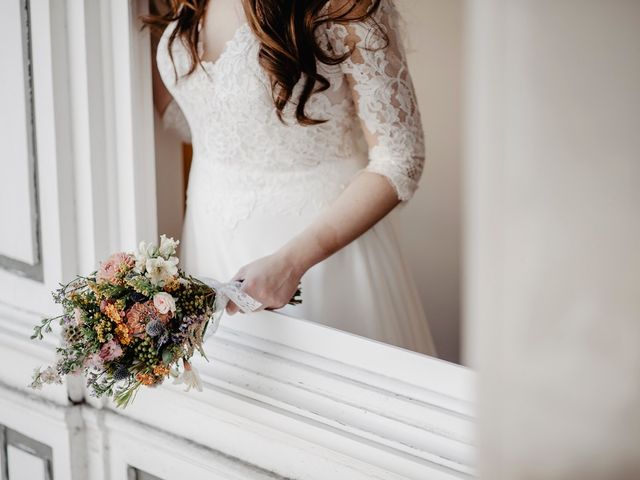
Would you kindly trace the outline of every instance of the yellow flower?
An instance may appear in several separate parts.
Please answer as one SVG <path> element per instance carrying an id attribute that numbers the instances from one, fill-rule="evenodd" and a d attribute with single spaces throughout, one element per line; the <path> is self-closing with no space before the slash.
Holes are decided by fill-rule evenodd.
<path id="1" fill-rule="evenodd" d="M 104 308 L 104 312 L 113 322 L 118 324 L 123 322 L 122 321 L 123 313 L 122 315 L 115 304 L 107 304 Z"/>
<path id="2" fill-rule="evenodd" d="M 123 345 L 128 345 L 132 340 L 129 328 L 124 323 L 120 323 L 115 327 L 115 332 L 119 342 Z"/>
<path id="3" fill-rule="evenodd" d="M 88 285 L 89 287 L 93 292 L 98 300 L 102 299 L 103 295 L 97 286 L 97 284 L 93 282 L 88 282 Z M 75 293 L 71 295 L 76 295 Z"/>
<path id="4" fill-rule="evenodd" d="M 95 324 L 94 330 L 96 331 L 98 342 L 103 343 L 106 341 L 105 336 L 105 332 L 107 332 L 111 330 L 111 323 L 107 320 L 105 319 Z"/>
<path id="5" fill-rule="evenodd" d="M 148 386 L 152 385 L 156 383 L 156 380 L 154 376 L 150 374 L 143 373 L 139 373 L 136 375 L 136 379 L 141 383 Z"/>
<path id="6" fill-rule="evenodd" d="M 159 365 L 155 365 L 153 369 L 153 373 L 157 376 L 162 377 L 164 377 L 169 374 L 169 368 L 166 366 L 162 364 L 157 364 Z"/>
<path id="7" fill-rule="evenodd" d="M 167 292 L 173 292 L 177 290 L 180 286 L 180 284 L 177 278 L 171 278 L 173 279 L 167 281 L 164 286 L 164 291 Z"/>

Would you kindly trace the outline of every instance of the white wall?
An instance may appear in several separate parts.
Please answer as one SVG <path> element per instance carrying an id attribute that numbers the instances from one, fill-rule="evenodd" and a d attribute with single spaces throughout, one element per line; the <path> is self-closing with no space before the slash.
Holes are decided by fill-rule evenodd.
<path id="1" fill-rule="evenodd" d="M 466 234 L 467 269 L 467 305 L 472 365 L 479 368 L 480 455 L 482 478 L 494 480 L 600 480 L 605 479 L 628 480 L 640 478 L 640 92 L 640 1 L 565 0 L 561 2 L 533 0 L 487 0 L 470 3 L 470 48 L 468 170 L 470 224 Z"/>
<path id="2" fill-rule="evenodd" d="M 400 240 L 417 282 L 423 303 L 433 331 L 439 356 L 450 361 L 460 362 L 460 318 L 462 262 L 461 255 L 462 198 L 461 171 L 462 137 L 462 68 L 463 0 L 398 0 L 398 4 L 406 24 L 409 49 L 408 59 L 419 101 L 427 143 L 427 163 L 420 187 L 412 200 L 401 213 L 399 225 Z"/>
<path id="3" fill-rule="evenodd" d="M 156 174 L 157 191 L 156 189 L 158 220 L 158 232 L 177 239 L 181 238 L 184 208 L 184 202 L 182 145 L 176 134 L 172 129 L 164 128 L 163 123 L 156 112 L 154 121 L 156 160 L 157 169 Z"/>

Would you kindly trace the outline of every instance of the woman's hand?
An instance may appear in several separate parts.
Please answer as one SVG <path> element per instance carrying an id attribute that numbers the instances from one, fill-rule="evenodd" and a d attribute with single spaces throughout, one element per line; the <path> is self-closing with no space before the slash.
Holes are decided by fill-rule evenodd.
<path id="1" fill-rule="evenodd" d="M 259 259 L 241 268 L 231 281 L 243 280 L 242 290 L 262 304 L 261 309 L 276 309 L 285 307 L 297 291 L 304 269 L 299 267 L 289 256 L 283 253 L 276 253 Z M 226 309 L 228 314 L 232 315 L 240 310 L 233 302 L 229 302 Z"/>
<path id="2" fill-rule="evenodd" d="M 319 215 L 313 223 L 280 248 L 276 253 L 262 258 L 245 266 L 234 276 L 233 281 L 243 279 L 243 290 L 263 304 L 262 308 L 273 309 L 281 308 L 287 304 L 296 292 L 302 275 L 312 267 L 330 256 L 361 235 L 387 214 L 399 203 L 399 199 L 393 187 L 384 176 L 363 170 L 347 187 L 331 206 Z M 232 314 L 238 311 L 237 306 L 230 302 L 227 307 L 227 313 Z"/>

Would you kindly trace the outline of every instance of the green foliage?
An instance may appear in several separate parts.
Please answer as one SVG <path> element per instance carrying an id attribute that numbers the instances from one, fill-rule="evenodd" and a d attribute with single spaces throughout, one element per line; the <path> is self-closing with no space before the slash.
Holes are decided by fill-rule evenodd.
<path id="1" fill-rule="evenodd" d="M 127 286 L 128 286 L 136 292 L 145 296 L 148 298 L 152 298 L 155 294 L 161 291 L 161 289 L 151 283 L 149 279 L 142 275 L 130 275 L 125 278 L 125 282 Z"/>
<path id="2" fill-rule="evenodd" d="M 48 333 L 52 332 L 51 323 L 57 319 L 61 319 L 64 318 L 64 314 L 59 316 L 50 318 L 43 318 L 40 324 L 34 327 L 34 332 L 31 336 L 30 339 L 34 340 L 35 339 L 39 340 L 43 340 L 43 333 Z"/>
<path id="3" fill-rule="evenodd" d="M 115 391 L 114 398 L 114 402 L 118 408 L 125 408 L 134 400 L 137 393 L 141 384 L 139 381 L 134 381 Z"/>

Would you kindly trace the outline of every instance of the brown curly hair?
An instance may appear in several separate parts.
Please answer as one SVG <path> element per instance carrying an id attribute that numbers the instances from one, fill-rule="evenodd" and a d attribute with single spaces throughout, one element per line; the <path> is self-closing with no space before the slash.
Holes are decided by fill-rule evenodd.
<path id="1" fill-rule="evenodd" d="M 336 6 L 323 14 L 327 0 L 242 0 L 243 7 L 249 26 L 260 42 L 259 63 L 270 78 L 274 105 L 281 120 L 284 108 L 290 101 L 295 104 L 295 116 L 300 125 L 313 125 L 327 121 L 308 117 L 305 112 L 305 107 L 312 94 L 326 90 L 330 87 L 328 79 L 318 72 L 317 61 L 330 65 L 337 65 L 348 58 L 354 48 L 341 55 L 335 55 L 322 49 L 316 38 L 316 30 L 328 22 L 344 23 L 368 21 L 388 44 L 387 35 L 374 20 L 372 16 L 379 7 L 381 0 L 335 0 Z M 199 38 L 199 25 L 205 14 L 208 0 L 159 0 L 164 3 L 164 14 L 152 7 L 151 14 L 142 18 L 144 24 L 163 30 L 170 22 L 177 21 L 176 26 L 169 38 L 169 54 L 173 62 L 171 46 L 179 36 L 188 48 L 191 59 L 191 66 L 187 74 L 191 74 L 201 62 L 197 49 Z M 302 79 L 303 83 L 298 99 L 292 99 L 294 87 Z"/>

